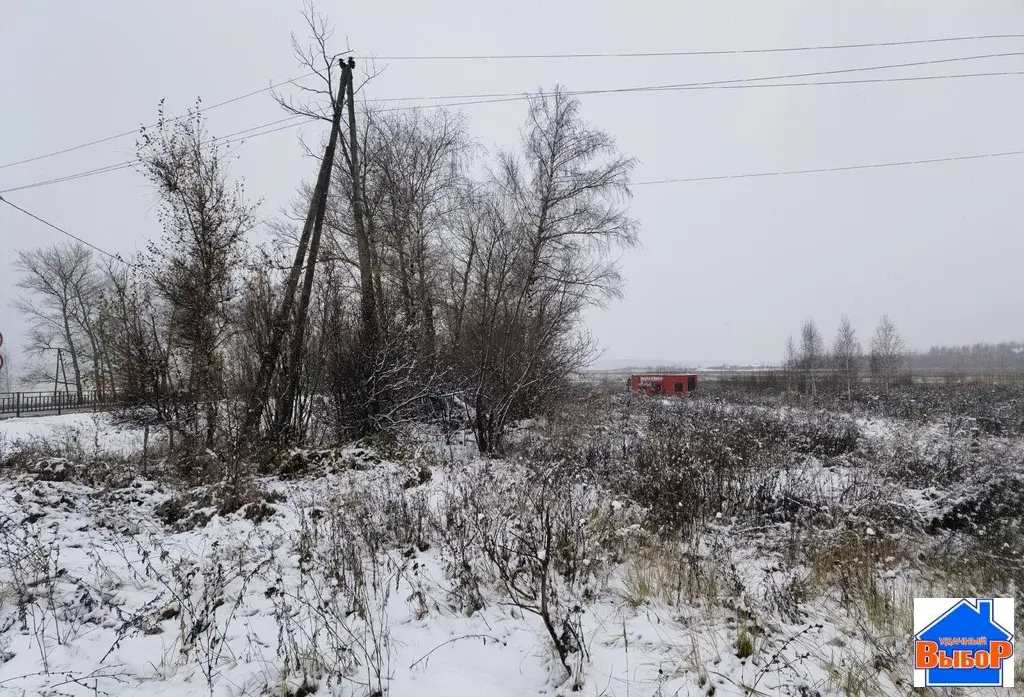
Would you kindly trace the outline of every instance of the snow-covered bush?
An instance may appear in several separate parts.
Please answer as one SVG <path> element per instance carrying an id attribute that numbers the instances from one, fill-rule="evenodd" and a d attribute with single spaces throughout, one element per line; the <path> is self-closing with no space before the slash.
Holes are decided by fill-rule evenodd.
<path id="1" fill-rule="evenodd" d="M 582 667 L 587 657 L 583 623 L 584 607 L 592 603 L 608 581 L 609 566 L 622 559 L 635 513 L 607 500 L 607 493 L 578 476 L 571 463 L 522 463 L 494 465 L 485 463 L 456 475 L 443 499 L 438 516 L 443 559 L 457 599 L 468 613 L 482 608 L 488 591 L 496 591 L 520 611 L 539 616 L 559 662 L 576 688 L 583 683 Z"/>
<path id="2" fill-rule="evenodd" d="M 320 685 L 363 686 L 363 694 L 384 694 L 390 675 L 391 647 L 388 606 L 400 580 L 418 587 L 416 554 L 428 549 L 429 516 L 426 499 L 421 491 L 403 488 L 397 477 L 387 477 L 344 488 L 335 488 L 296 502 L 299 526 L 287 563 L 281 561 L 271 570 L 266 595 L 273 602 L 278 631 L 278 653 L 284 667 L 284 682 L 294 687 Z M 412 593 L 420 618 L 429 612 L 428 595 L 419 589 Z"/>

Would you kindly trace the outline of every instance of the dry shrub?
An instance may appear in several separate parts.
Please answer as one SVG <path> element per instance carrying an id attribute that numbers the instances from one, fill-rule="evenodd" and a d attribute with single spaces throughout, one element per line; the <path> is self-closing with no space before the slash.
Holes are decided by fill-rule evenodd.
<path id="1" fill-rule="evenodd" d="M 608 502 L 607 493 L 573 475 L 566 467 L 529 468 L 521 463 L 505 463 L 505 470 L 486 463 L 455 475 L 440 506 L 438 522 L 442 558 L 457 598 L 468 613 L 480 608 L 489 594 L 496 592 L 521 611 L 539 616 L 560 662 L 575 686 L 582 684 L 580 669 L 586 649 L 583 639 L 582 610 L 607 583 L 611 565 L 621 560 L 636 528 L 632 510 Z"/>
<path id="2" fill-rule="evenodd" d="M 300 564 L 297 582 L 289 578 L 286 570 L 278 567 L 268 583 L 267 597 L 272 599 L 279 629 L 278 653 L 285 667 L 282 683 L 298 691 L 305 685 L 345 686 L 356 690 L 360 684 L 371 694 L 385 694 L 390 672 L 391 641 L 386 607 L 391 596 L 403 581 L 413 586 L 419 620 L 428 612 L 427 594 L 420 584 L 416 554 L 430 546 L 427 540 L 429 513 L 424 492 L 404 489 L 396 478 L 383 477 L 374 481 L 327 491 L 299 504 L 300 526 L 295 549 Z"/>
<path id="3" fill-rule="evenodd" d="M 778 455 L 786 435 L 775 421 L 731 412 L 719 407 L 702 405 L 675 412 L 666 411 L 652 415 L 648 432 L 645 436 L 591 457 L 602 475 L 610 480 L 612 488 L 621 491 L 649 511 L 653 523 L 689 536 L 694 529 L 718 514 L 731 515 L 755 508 L 756 499 L 769 497 L 776 486 Z"/>
<path id="4" fill-rule="evenodd" d="M 59 429 L 52 439 L 36 437 L 11 443 L 0 460 L 0 468 L 8 473 L 25 474 L 42 481 L 65 481 L 96 487 L 109 487 L 116 488 L 127 486 L 139 472 L 133 459 L 120 454 L 106 451 L 101 448 L 84 446 L 78 429 Z"/>
<path id="5" fill-rule="evenodd" d="M 165 524 L 179 531 L 189 530 L 205 526 L 215 515 L 226 516 L 244 509 L 245 517 L 258 523 L 272 516 L 276 511 L 274 505 L 284 500 L 283 496 L 267 489 L 248 467 L 239 465 L 237 470 L 211 484 L 179 489 L 170 497 L 153 507 L 155 516 Z"/>
<path id="6" fill-rule="evenodd" d="M 611 400 L 613 410 L 595 411 L 601 420 L 587 428 L 575 423 L 556 438 L 535 441 L 526 453 L 533 460 L 564 460 L 595 475 L 604 485 L 647 509 L 651 523 L 688 538 L 705 523 L 719 516 L 760 517 L 783 522 L 805 513 L 784 492 L 787 468 L 802 467 L 812 458 L 830 461 L 857 456 L 861 446 L 861 434 L 852 419 L 827 413 L 794 416 L 758 408 L 735 407 L 712 400 Z"/>

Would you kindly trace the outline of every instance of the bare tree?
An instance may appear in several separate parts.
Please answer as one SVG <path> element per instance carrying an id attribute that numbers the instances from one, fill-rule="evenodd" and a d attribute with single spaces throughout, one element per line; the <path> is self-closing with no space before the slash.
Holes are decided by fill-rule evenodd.
<path id="1" fill-rule="evenodd" d="M 103 269 L 106 290 L 100 306 L 100 313 L 105 360 L 108 367 L 110 388 L 117 394 L 121 408 L 114 414 L 119 420 L 143 427 L 147 445 L 150 426 L 166 427 L 170 445 L 173 450 L 175 432 L 179 430 L 178 399 L 170 365 L 170 353 L 167 343 L 169 337 L 167 312 L 154 298 L 153 282 L 139 267 L 111 263 Z"/>
<path id="2" fill-rule="evenodd" d="M 795 341 L 791 334 L 787 339 L 785 347 L 784 360 L 784 367 L 786 374 L 787 389 L 792 389 L 792 377 L 793 371 L 797 369 L 798 365 L 798 356 Z"/>
<path id="3" fill-rule="evenodd" d="M 161 104 L 158 122 L 153 132 L 143 128 L 138 157 L 143 172 L 154 186 L 160 198 L 159 217 L 165 233 L 161 241 L 150 247 L 155 262 L 152 275 L 157 294 L 168 305 L 167 344 L 175 371 L 176 388 L 203 412 L 192 412 L 190 433 L 197 436 L 200 420 L 205 431 L 205 447 L 212 448 L 218 430 L 220 405 L 225 396 L 223 349 L 233 330 L 230 316 L 238 292 L 236 275 L 242 260 L 243 235 L 254 225 L 254 210 L 245 200 L 242 184 L 229 184 L 221 148 L 208 134 L 198 106 L 181 119 L 167 119 Z"/>
<path id="4" fill-rule="evenodd" d="M 426 360 L 432 360 L 436 342 L 436 292 L 443 255 L 443 238 L 453 211 L 459 206 L 465 190 L 465 159 L 470 147 L 463 120 L 442 109 L 425 116 L 421 111 L 384 113 L 375 126 L 384 147 L 377 148 L 377 158 L 368 165 L 383 192 L 373 199 L 381 201 L 376 243 L 380 269 L 396 284 L 393 293 L 398 299 L 397 308 Z"/>
<path id="5" fill-rule="evenodd" d="M 90 250 L 80 243 L 66 243 L 25 251 L 18 251 L 13 267 L 21 275 L 15 285 L 30 294 L 16 299 L 12 305 L 29 319 L 31 329 L 26 345 L 29 352 L 41 358 L 44 352 L 54 349 L 66 351 L 70 359 L 73 380 L 77 398 L 81 400 L 85 382 L 91 381 L 98 386 L 102 385 L 103 377 L 99 364 L 101 353 L 95 328 L 95 308 L 100 292 L 99 278 Z M 45 373 L 45 369 L 31 374 L 37 381 Z M 91 358 L 93 365 L 91 373 L 83 365 Z"/>
<path id="6" fill-rule="evenodd" d="M 424 389 L 448 368 L 439 358 L 445 348 L 446 268 L 451 258 L 453 227 L 468 189 L 467 162 L 472 149 L 462 118 L 442 110 L 428 114 L 377 111 L 363 107 L 360 118 L 360 135 L 355 146 L 343 140 L 344 156 L 335 161 L 332 190 L 325 222 L 325 237 L 318 264 L 330 277 L 331 293 L 321 287 L 325 302 L 338 303 L 330 313 L 335 323 L 328 362 L 335 420 L 339 430 L 355 436 L 395 421 L 395 410 L 408 415 L 409 400 L 399 394 L 424 396 Z M 405 385 L 400 392 L 386 385 Z"/>
<path id="7" fill-rule="evenodd" d="M 307 26 L 309 38 L 305 44 L 292 32 L 291 41 L 293 54 L 301 68 L 310 70 L 309 77 L 313 77 L 313 85 L 296 82 L 290 82 L 300 93 L 299 98 L 289 97 L 273 92 L 274 97 L 281 107 L 294 114 L 331 122 L 336 109 L 344 97 L 337 89 L 341 67 L 339 59 L 350 51 L 339 53 L 331 51 L 329 47 L 335 32 L 334 27 L 327 17 L 317 12 L 314 3 L 309 0 L 304 0 L 302 15 Z"/>
<path id="8" fill-rule="evenodd" d="M 800 359 L 809 376 L 811 399 L 816 398 L 816 372 L 822 365 L 825 353 L 824 342 L 821 334 L 813 318 L 808 318 L 801 327 L 800 340 Z"/>
<path id="9" fill-rule="evenodd" d="M 624 206 L 634 161 L 619 154 L 611 137 L 585 123 L 579 115 L 579 102 L 558 89 L 532 97 L 520 155 L 501 154 L 501 167 L 481 203 L 482 209 L 468 227 L 469 239 L 458 245 L 461 256 L 452 261 L 466 283 L 457 349 L 459 372 L 467 377 L 466 403 L 472 406 L 478 448 L 484 452 L 501 448 L 501 438 L 507 421 L 543 410 L 563 389 L 566 378 L 586 361 L 593 344 L 580 325 L 583 309 L 602 304 L 621 294 L 621 278 L 611 250 L 636 244 L 637 225 Z"/>
<path id="10" fill-rule="evenodd" d="M 871 344 L 871 364 L 872 372 L 882 378 L 885 393 L 888 394 L 891 382 L 899 375 L 903 368 L 906 355 L 906 345 L 895 324 L 888 315 L 884 314 L 878 323 Z"/>
<path id="11" fill-rule="evenodd" d="M 857 376 L 862 355 L 862 348 L 848 316 L 843 314 L 834 340 L 832 354 L 836 370 L 841 374 L 845 381 L 848 399 L 852 401 L 852 385 Z"/>

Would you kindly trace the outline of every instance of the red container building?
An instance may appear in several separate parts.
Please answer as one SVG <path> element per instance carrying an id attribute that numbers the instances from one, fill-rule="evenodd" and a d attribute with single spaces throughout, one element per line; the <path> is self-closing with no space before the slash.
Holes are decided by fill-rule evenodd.
<path id="1" fill-rule="evenodd" d="M 681 396 L 697 390 L 697 374 L 689 374 L 670 375 L 662 374 L 633 374 L 630 379 L 630 391 L 637 392 L 644 392 L 649 395 Z"/>

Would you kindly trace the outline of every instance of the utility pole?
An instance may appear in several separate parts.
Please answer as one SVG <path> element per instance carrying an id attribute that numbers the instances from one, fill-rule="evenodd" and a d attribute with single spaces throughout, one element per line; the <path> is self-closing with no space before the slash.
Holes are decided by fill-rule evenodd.
<path id="1" fill-rule="evenodd" d="M 353 94 L 353 85 L 351 77 L 347 83 L 348 97 L 349 143 L 349 160 L 355 233 L 357 238 L 357 251 L 360 270 L 361 292 L 361 324 L 363 349 L 368 349 L 373 346 L 377 334 L 376 310 L 370 242 L 367 233 L 364 214 L 363 197 L 359 165 L 359 156 Z M 349 69 L 354 66 L 354 60 L 349 58 Z"/>
<path id="2" fill-rule="evenodd" d="M 332 163 L 332 167 L 328 169 L 326 178 L 319 192 L 319 199 L 316 203 L 315 217 L 302 289 L 296 314 L 296 321 L 289 346 L 286 390 L 281 408 L 277 412 L 275 423 L 275 431 L 280 435 L 285 435 L 290 427 L 300 386 L 304 339 L 322 230 L 326 211 L 330 181 L 337 141 L 340 135 L 341 110 L 344 102 L 346 88 L 350 115 L 353 107 L 352 98 L 352 70 L 354 66 L 354 58 L 349 58 L 347 62 L 341 61 L 342 74 L 335 116 L 325 158 Z"/>
<path id="3" fill-rule="evenodd" d="M 307 264 L 306 280 L 303 287 L 305 305 L 298 325 L 304 332 L 305 312 L 308 308 L 307 283 L 311 289 L 313 271 L 318 251 L 336 145 L 340 131 L 340 124 L 347 83 L 349 96 L 351 93 L 351 68 L 355 64 L 351 58 L 347 64 L 341 59 L 342 72 L 337 98 L 335 102 L 329 141 L 324 153 L 296 254 L 286 285 L 281 304 L 275 316 L 270 342 L 262 356 L 255 387 L 249 402 L 242 430 L 242 441 L 252 435 L 258 424 L 268 400 L 270 384 L 280 354 L 283 341 L 291 326 L 292 311 L 303 262 Z M 290 422 L 294 396 L 297 392 L 297 377 L 295 392 L 291 389 L 292 376 L 298 371 L 302 340 L 297 328 L 290 347 L 291 353 L 289 365 L 290 372 L 286 402 L 290 396 L 291 403 L 283 405 L 275 422 L 275 427 Z M 311 244 L 311 237 L 316 239 Z"/>
<path id="4" fill-rule="evenodd" d="M 58 381 L 60 373 L 60 369 L 63 362 L 62 359 L 62 350 L 60 347 L 56 347 L 57 355 L 55 366 L 54 389 L 54 398 L 56 401 L 58 389 Z"/>
<path id="5" fill-rule="evenodd" d="M 65 397 L 68 393 L 68 381 L 66 371 L 66 367 L 63 356 L 63 349 L 60 347 L 56 347 L 57 355 L 55 367 L 54 384 L 54 394 L 53 401 L 57 408 L 59 415 L 61 406 L 58 388 L 61 375 L 63 374 L 63 382 L 65 390 Z"/>

